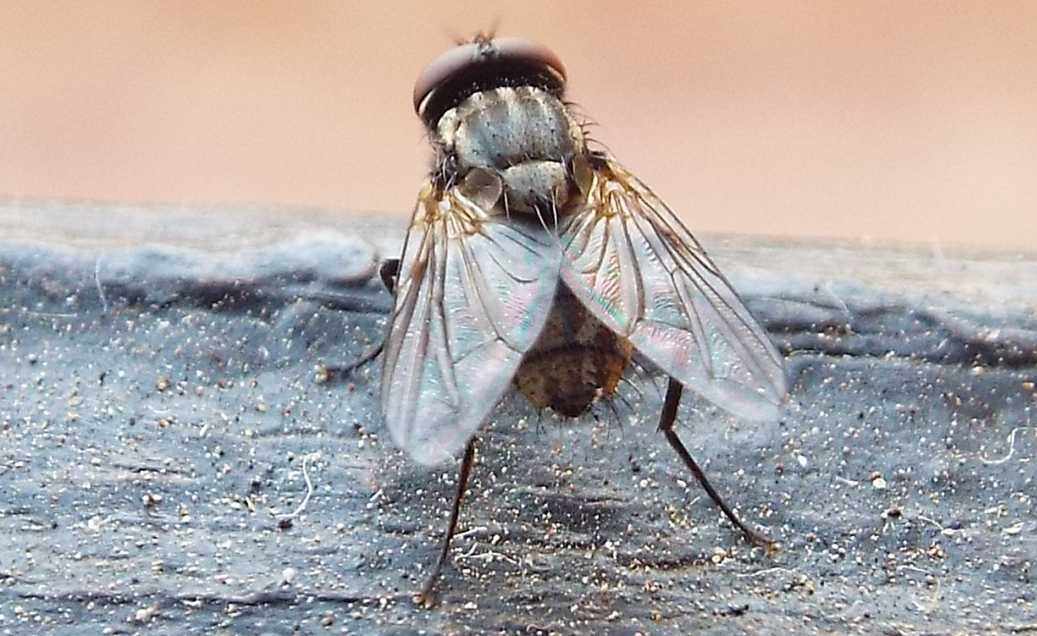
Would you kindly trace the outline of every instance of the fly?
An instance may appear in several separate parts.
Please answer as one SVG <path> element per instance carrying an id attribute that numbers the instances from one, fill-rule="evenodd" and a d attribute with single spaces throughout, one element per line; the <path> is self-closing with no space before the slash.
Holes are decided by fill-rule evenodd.
<path id="1" fill-rule="evenodd" d="M 386 261 L 381 276 L 395 296 L 386 339 L 380 391 L 383 416 L 394 442 L 422 465 L 440 464 L 464 449 L 457 490 L 439 557 L 419 597 L 428 604 L 448 552 L 475 455 L 475 435 L 505 392 L 513 385 L 535 405 L 571 417 L 582 415 L 595 400 L 613 398 L 620 378 L 635 354 L 648 360 L 670 377 L 658 428 L 723 513 L 755 545 L 770 546 L 773 542 L 742 522 L 715 491 L 674 430 L 681 393 L 685 387 L 739 417 L 760 421 L 777 419 L 787 393 L 783 359 L 703 248 L 665 203 L 609 154 L 588 147 L 587 129 L 564 98 L 566 70 L 554 52 L 523 39 L 479 36 L 442 54 L 421 73 L 413 90 L 414 108 L 425 125 L 435 154 L 431 175 L 420 192 L 399 261 Z"/>

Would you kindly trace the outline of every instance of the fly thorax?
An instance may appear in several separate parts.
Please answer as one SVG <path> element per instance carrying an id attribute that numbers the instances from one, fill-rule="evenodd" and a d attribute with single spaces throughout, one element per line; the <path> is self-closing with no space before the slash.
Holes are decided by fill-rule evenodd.
<path id="1" fill-rule="evenodd" d="M 576 190 L 569 168 L 575 157 L 584 156 L 585 147 L 582 130 L 563 102 L 555 95 L 535 87 L 522 86 L 498 88 L 474 93 L 440 118 L 435 130 L 442 144 L 441 159 L 456 169 L 460 181 L 472 170 L 489 172 L 499 178 L 502 186 L 501 206 L 512 212 L 540 212 L 563 211 Z"/>

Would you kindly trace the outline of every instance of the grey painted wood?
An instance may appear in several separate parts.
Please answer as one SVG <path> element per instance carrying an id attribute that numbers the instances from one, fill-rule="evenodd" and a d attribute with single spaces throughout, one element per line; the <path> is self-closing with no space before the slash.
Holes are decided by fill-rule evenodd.
<path id="1" fill-rule="evenodd" d="M 330 211 L 12 201 L 0 206 L 0 572 L 0 633 L 453 633 L 474 632 L 723 633 L 946 633 L 1035 629 L 1036 471 L 1037 261 L 1034 255 L 913 247 L 700 236 L 787 355 L 793 390 L 784 419 L 770 426 L 748 426 L 694 400 L 682 406 L 679 430 L 720 491 L 749 519 L 783 543 L 777 555 L 751 548 L 728 526 L 654 430 L 664 384 L 651 376 L 633 376 L 620 401 L 574 424 L 536 413 L 518 397 L 506 399 L 480 439 L 473 481 L 437 610 L 418 609 L 409 600 L 432 561 L 446 518 L 457 466 L 428 471 L 407 461 L 381 433 L 376 414 L 377 363 L 342 382 L 324 382 L 323 365 L 347 362 L 378 340 L 390 299 L 377 282 L 376 260 L 398 248 L 404 219 Z"/>

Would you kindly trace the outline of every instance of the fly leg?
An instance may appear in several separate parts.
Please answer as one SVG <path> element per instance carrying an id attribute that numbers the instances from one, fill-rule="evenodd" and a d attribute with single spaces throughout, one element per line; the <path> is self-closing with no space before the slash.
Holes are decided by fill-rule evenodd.
<path id="1" fill-rule="evenodd" d="M 362 354 L 359 358 L 346 364 L 338 365 L 325 365 L 324 370 L 327 375 L 328 382 L 349 377 L 352 373 L 373 361 L 383 352 L 384 346 L 384 340 Z"/>
<path id="2" fill-rule="evenodd" d="M 355 371 L 375 360 L 384 351 L 384 340 L 364 353 L 357 359 L 347 364 L 337 365 L 326 365 L 325 370 L 329 380 L 348 377 Z M 387 259 L 380 264 L 379 275 L 383 284 L 390 293 L 394 296 L 399 267 L 400 259 Z"/>
<path id="3" fill-rule="evenodd" d="M 475 449 L 475 437 L 473 436 L 469 441 L 466 447 L 460 470 L 457 489 L 446 534 L 443 541 L 440 554 L 436 563 L 418 597 L 418 602 L 425 607 L 431 607 L 435 602 L 434 588 L 440 576 L 441 570 L 448 556 L 451 540 L 456 530 L 462 500 L 464 495 L 474 459 Z"/>
<path id="4" fill-rule="evenodd" d="M 742 531 L 748 541 L 755 545 L 769 549 L 774 549 L 775 542 L 743 523 L 715 490 L 699 466 L 692 457 L 674 430 L 678 408 L 682 393 L 682 385 L 670 377 L 658 429 L 665 435 L 667 440 L 713 501 L 736 527 Z"/>
<path id="5" fill-rule="evenodd" d="M 379 275 L 384 285 L 391 295 L 395 295 L 395 287 L 397 280 L 400 263 L 400 259 L 387 259 L 380 264 L 379 269 Z"/>

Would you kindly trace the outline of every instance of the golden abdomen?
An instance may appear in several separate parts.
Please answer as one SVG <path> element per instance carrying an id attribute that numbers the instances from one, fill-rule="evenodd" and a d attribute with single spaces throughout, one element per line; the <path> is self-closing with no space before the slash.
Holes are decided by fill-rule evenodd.
<path id="1" fill-rule="evenodd" d="M 627 340 L 614 334 L 593 317 L 564 286 L 560 284 L 546 325 L 535 345 L 526 355 L 515 377 L 516 387 L 538 408 L 550 408 L 566 416 L 575 417 L 585 412 L 596 398 L 611 398 L 632 354 L 632 347 Z"/>

